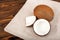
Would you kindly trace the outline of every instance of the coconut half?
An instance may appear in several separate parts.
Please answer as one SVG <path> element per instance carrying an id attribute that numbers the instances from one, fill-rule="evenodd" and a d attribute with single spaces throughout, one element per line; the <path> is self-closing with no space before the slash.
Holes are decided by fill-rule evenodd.
<path id="1" fill-rule="evenodd" d="M 43 36 L 49 33 L 50 29 L 50 25 L 48 21 L 44 19 L 39 19 L 34 23 L 33 27 L 36 34 Z"/>
<path id="2" fill-rule="evenodd" d="M 27 17 L 26 18 L 26 26 L 30 26 L 35 22 L 36 18 L 35 16 L 29 16 Z"/>

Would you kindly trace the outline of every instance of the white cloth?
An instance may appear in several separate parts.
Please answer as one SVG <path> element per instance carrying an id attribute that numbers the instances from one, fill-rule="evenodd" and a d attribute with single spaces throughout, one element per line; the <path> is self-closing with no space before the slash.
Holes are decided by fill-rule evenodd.
<path id="1" fill-rule="evenodd" d="M 57 2 L 44 0 L 45 1 L 41 0 L 27 0 L 27 2 L 25 4 L 17 14 L 7 26 L 4 30 L 14 35 L 22 38 L 26 40 L 60 40 L 60 3 Z M 40 5 L 43 4 L 50 6 L 54 11 L 54 19 L 50 22 L 51 26 L 51 30 L 48 35 L 47 35 L 43 37 L 41 37 L 35 34 L 33 30 L 33 27 L 26 27 L 25 24 L 25 17 L 28 16 L 32 16 L 33 14 L 33 9 L 38 5 Z"/>

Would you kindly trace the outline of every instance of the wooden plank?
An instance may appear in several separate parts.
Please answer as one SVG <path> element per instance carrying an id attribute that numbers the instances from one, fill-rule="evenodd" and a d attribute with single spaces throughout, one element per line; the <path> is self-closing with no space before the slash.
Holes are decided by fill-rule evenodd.
<path id="1" fill-rule="evenodd" d="M 55 1 L 60 2 L 60 0 L 52 0 Z"/>
<path id="2" fill-rule="evenodd" d="M 23 5 L 24 4 L 26 0 L 0 0 L 0 40 L 9 40 L 9 38 L 13 38 L 14 40 L 14 37 L 15 37 L 16 40 L 18 39 L 19 40 L 24 40 L 21 38 L 16 38 L 16 37 L 10 34 L 4 31 L 5 26 L 8 24 L 15 15 Z"/>

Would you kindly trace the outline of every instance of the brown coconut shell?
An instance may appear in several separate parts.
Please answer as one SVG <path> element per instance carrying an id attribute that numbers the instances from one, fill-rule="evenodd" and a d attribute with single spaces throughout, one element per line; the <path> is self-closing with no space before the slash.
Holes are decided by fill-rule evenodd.
<path id="1" fill-rule="evenodd" d="M 37 5 L 39 6 L 35 7 L 34 11 L 34 15 L 39 19 L 45 19 L 49 21 L 49 22 L 52 21 L 53 17 L 54 17 L 54 13 L 52 8 L 46 5 Z"/>

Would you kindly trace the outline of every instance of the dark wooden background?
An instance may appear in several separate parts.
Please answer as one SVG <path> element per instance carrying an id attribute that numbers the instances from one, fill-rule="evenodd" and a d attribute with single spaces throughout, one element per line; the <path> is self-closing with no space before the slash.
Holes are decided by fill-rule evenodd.
<path id="1" fill-rule="evenodd" d="M 0 40 L 23 40 L 23 38 L 19 38 L 14 36 L 10 34 L 5 32 L 4 29 L 5 27 L 11 20 L 16 14 L 19 10 L 24 4 L 26 1 L 27 0 L 0 0 Z M 59 2 L 60 2 L 60 0 L 53 0 Z"/>

